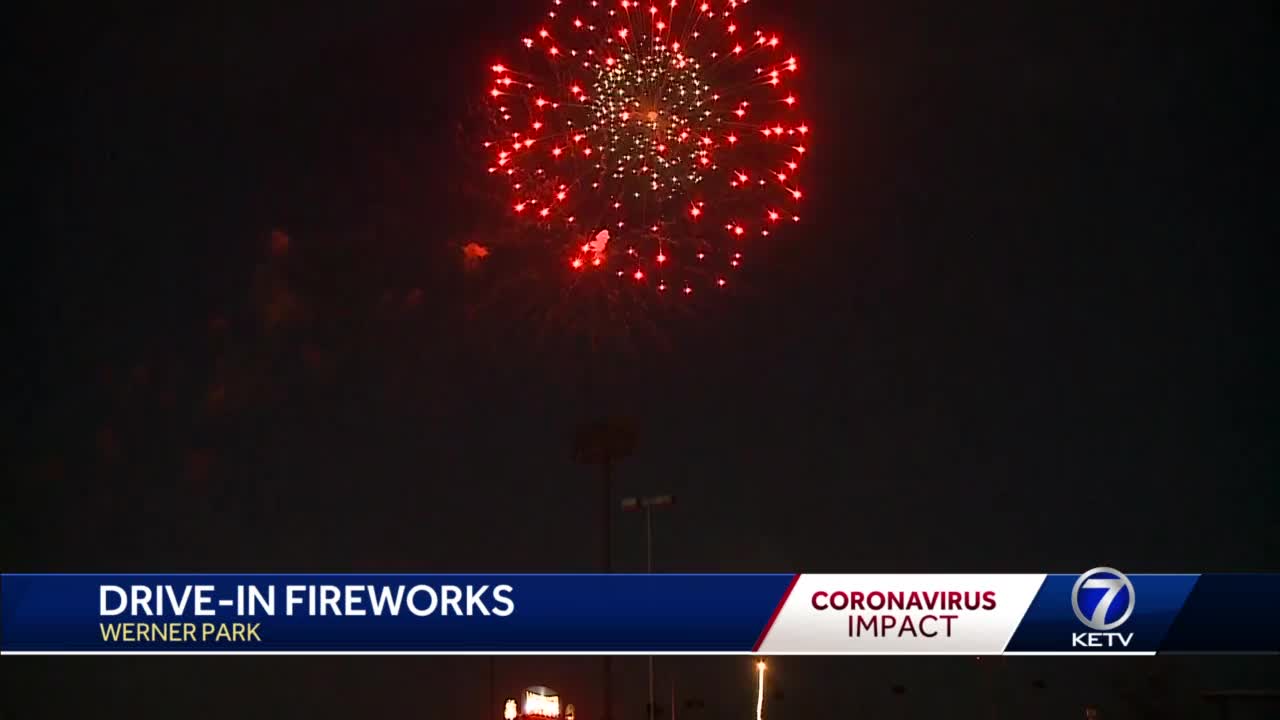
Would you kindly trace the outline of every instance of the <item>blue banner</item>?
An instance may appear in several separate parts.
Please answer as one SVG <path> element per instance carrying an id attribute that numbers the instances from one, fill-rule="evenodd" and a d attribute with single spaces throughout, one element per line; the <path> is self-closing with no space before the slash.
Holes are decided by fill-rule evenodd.
<path id="1" fill-rule="evenodd" d="M 1089 609 L 1096 610 L 1107 595 L 1106 587 L 1092 591 L 1082 586 L 1090 575 L 1048 575 L 1005 651 L 1011 653 L 1067 653 L 1112 652 L 1160 654 L 1280 654 L 1280 574 L 1127 575 L 1113 573 L 1129 585 L 1120 588 L 1108 612 L 1103 613 L 1100 623 L 1091 627 Z M 1078 616 L 1073 603 L 1085 606 Z"/>
<path id="2" fill-rule="evenodd" d="M 4 652 L 98 651 L 158 651 L 509 652 L 750 652 L 791 582 L 793 575 L 618 575 L 4 575 L 0 580 L 3 629 L 0 647 Z"/>
<path id="3" fill-rule="evenodd" d="M 1221 653 L 1280 654 L 1280 574 L 1205 574 L 1200 577 L 1171 624 L 1161 647 L 1161 653 L 1195 653 L 1206 654 Z"/>
<path id="4" fill-rule="evenodd" d="M 1091 614 L 1082 609 L 1083 621 L 1076 613 L 1073 603 L 1093 603 L 1089 609 L 1095 610 L 1107 590 L 1099 588 L 1095 593 L 1077 586 L 1081 575 L 1048 575 L 1007 647 L 1006 652 L 1044 652 L 1099 651 L 1155 653 L 1160 650 L 1170 626 L 1183 608 L 1186 598 L 1199 579 L 1199 575 L 1128 575 L 1131 588 L 1119 588 L 1115 602 L 1104 613 L 1103 621 L 1094 627 L 1085 624 Z"/>
<path id="5" fill-rule="evenodd" d="M 790 574 L 724 575 L 499 575 L 253 574 L 0 575 L 0 654 L 260 653 L 343 654 L 777 654 L 1035 654 L 1280 653 L 1280 574 L 1129 575 L 1101 566 L 1078 575 L 794 575 Z"/>

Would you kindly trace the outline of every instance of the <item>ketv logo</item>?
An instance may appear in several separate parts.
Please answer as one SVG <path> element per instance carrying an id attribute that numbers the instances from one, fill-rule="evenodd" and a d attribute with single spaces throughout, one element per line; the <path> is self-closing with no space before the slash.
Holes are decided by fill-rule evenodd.
<path id="1" fill-rule="evenodd" d="M 1123 573 L 1111 568 L 1099 567 L 1082 574 L 1073 586 L 1071 600 L 1073 609 L 1079 621 L 1094 632 L 1079 632 L 1072 635 L 1072 648 L 1127 648 L 1133 640 L 1133 633 L 1114 632 L 1130 618 L 1135 605 L 1135 594 L 1133 584 Z"/>

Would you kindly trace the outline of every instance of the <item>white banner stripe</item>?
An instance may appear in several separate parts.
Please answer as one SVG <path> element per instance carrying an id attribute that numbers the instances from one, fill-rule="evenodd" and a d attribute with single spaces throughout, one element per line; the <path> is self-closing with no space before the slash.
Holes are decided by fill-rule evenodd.
<path id="1" fill-rule="evenodd" d="M 1094 656 L 1107 656 L 1111 657 L 1124 656 L 1133 657 L 1154 656 L 1158 653 L 1154 651 L 1018 651 L 1001 653 L 1005 656 Z"/>
<path id="2" fill-rule="evenodd" d="M 467 651 L 444 652 L 416 651 L 1 651 L 0 656 L 398 656 L 433 656 L 440 657 L 463 656 L 498 657 L 510 656 L 551 657 L 585 656 L 590 657 L 614 656 L 659 657 L 694 656 L 703 657 L 757 657 L 765 654 L 748 652 L 693 651 L 671 652 L 582 652 L 572 651 L 550 652 L 489 652 Z M 779 651 L 769 653 L 768 657 L 898 656 L 953 656 L 994 657 L 999 655 L 1022 656 L 1155 656 L 1156 652 L 1075 651 L 1053 652 L 1010 652 L 977 656 L 967 652 L 945 651 L 922 651 L 826 652 Z"/>

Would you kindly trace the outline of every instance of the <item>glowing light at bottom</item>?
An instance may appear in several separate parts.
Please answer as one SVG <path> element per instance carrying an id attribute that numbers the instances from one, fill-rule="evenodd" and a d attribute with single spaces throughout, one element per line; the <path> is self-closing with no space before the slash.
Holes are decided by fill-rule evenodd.
<path id="1" fill-rule="evenodd" d="M 765 662 L 761 661 L 757 663 L 758 679 L 758 691 L 756 707 L 756 720 L 763 720 L 764 677 L 766 667 Z"/>

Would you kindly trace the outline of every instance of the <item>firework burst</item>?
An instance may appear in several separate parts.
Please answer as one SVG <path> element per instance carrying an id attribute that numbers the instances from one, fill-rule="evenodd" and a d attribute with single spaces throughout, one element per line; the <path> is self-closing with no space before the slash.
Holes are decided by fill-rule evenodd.
<path id="1" fill-rule="evenodd" d="M 750 27 L 740 15 L 749 0 L 702 2 L 687 0 L 554 0 L 541 25 L 521 41 L 516 55 L 490 67 L 488 96 L 496 134 L 483 144 L 489 154 L 488 174 L 503 180 L 511 215 L 538 228 L 569 270 L 653 288 L 659 292 L 688 296 L 703 288 L 725 287 L 732 272 L 742 266 L 751 243 L 798 219 L 803 192 L 798 179 L 806 155 L 809 131 L 799 98 L 788 87 L 800 65 L 775 33 Z"/>

